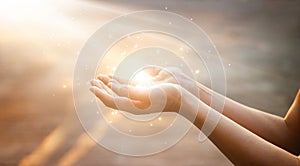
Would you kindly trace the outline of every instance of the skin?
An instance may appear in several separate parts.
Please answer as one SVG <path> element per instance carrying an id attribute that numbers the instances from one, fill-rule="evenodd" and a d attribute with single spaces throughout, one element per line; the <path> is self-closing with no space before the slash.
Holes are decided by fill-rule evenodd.
<path id="1" fill-rule="evenodd" d="M 90 81 L 92 86 L 91 91 L 108 107 L 130 111 L 135 114 L 153 113 L 161 104 L 161 99 L 165 98 L 166 100 L 163 111 L 178 113 L 180 106 L 186 111 L 181 115 L 187 118 L 192 114 L 196 112 L 196 119 L 192 122 L 197 128 L 201 129 L 207 114 L 214 106 L 210 107 L 211 96 L 214 95 L 225 98 L 225 106 L 222 114 L 220 114 L 221 118 L 213 131 L 208 137 L 223 153 L 234 165 L 283 165 L 300 166 L 300 157 L 298 156 L 300 151 L 300 133 L 299 129 L 300 123 L 300 90 L 287 114 L 284 118 L 269 114 L 243 105 L 219 94 L 191 79 L 176 69 L 171 68 L 163 70 L 158 68 L 149 68 L 145 70 L 153 76 L 155 84 L 153 86 L 142 89 L 131 85 L 124 85 L 122 80 L 113 78 L 105 75 L 101 75 L 95 80 Z M 134 110 L 132 106 L 139 108 Z M 215 113 L 219 114 L 218 109 Z"/>

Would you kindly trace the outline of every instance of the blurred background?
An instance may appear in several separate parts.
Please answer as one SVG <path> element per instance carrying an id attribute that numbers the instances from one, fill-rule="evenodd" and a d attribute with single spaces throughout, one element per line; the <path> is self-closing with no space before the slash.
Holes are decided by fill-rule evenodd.
<path id="1" fill-rule="evenodd" d="M 296 0 L 223 0 L 190 0 L 186 1 L 174 0 L 116 0 L 104 1 L 88 0 L 84 1 L 76 0 L 59 1 L 55 0 L 0 0 L 0 166 L 18 165 L 22 166 L 47 165 L 153 165 L 233 165 L 209 140 L 201 143 L 197 141 L 199 131 L 193 127 L 180 142 L 170 149 L 161 153 L 151 156 L 139 158 L 119 155 L 109 151 L 98 145 L 84 132 L 77 117 L 73 103 L 72 90 L 72 78 L 77 56 L 86 41 L 99 27 L 113 18 L 133 11 L 153 9 L 170 11 L 187 17 L 201 27 L 210 37 L 217 47 L 224 63 L 227 80 L 227 96 L 242 103 L 280 116 L 284 116 L 300 86 L 300 53 L 300 1 Z"/>

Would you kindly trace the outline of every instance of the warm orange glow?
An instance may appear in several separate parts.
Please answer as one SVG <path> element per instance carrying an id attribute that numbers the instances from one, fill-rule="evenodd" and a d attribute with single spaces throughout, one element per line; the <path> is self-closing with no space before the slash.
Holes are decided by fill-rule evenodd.
<path id="1" fill-rule="evenodd" d="M 27 1 L 19 0 L 11 0 L 7 1 L 0 1 L 0 10 L 3 14 L 4 15 L 0 15 L 0 17 L 3 17 L 8 20 L 13 21 L 24 21 L 24 19 L 28 20 L 29 19 L 33 21 L 37 21 L 42 19 L 43 18 L 47 15 L 49 15 L 46 17 L 54 17 L 50 15 L 52 14 L 48 12 L 52 9 L 50 9 L 50 5 L 47 5 L 48 1 L 30 0 L 25 0 Z"/>
<path id="2" fill-rule="evenodd" d="M 65 126 L 62 125 L 54 130 L 51 134 L 48 135 L 37 149 L 29 155 L 20 161 L 19 166 L 41 165 L 42 165 L 47 162 L 50 157 L 61 147 L 64 142 L 66 138 L 67 134 Z"/>
<path id="3" fill-rule="evenodd" d="M 151 85 L 151 81 L 153 80 L 153 77 L 147 73 L 143 71 L 142 71 L 138 73 L 133 77 L 132 82 L 137 86 L 147 86 Z"/>
<path id="4" fill-rule="evenodd" d="M 84 133 L 80 135 L 75 144 L 67 153 L 63 156 L 62 157 L 58 163 L 58 166 L 74 165 L 77 162 L 87 154 L 91 148 L 93 148 L 96 144 L 96 142 L 89 137 L 88 134 Z M 98 137 L 95 139 L 101 139 L 105 133 L 106 129 L 106 122 L 104 121 L 99 121 L 95 126 L 91 132 L 93 133 L 97 133 Z"/>

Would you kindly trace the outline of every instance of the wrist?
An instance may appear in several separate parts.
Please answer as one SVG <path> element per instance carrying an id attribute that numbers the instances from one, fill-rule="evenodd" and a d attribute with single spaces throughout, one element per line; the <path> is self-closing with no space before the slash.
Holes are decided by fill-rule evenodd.
<path id="1" fill-rule="evenodd" d="M 219 116 L 219 112 L 216 111 L 201 100 L 198 98 L 194 96 L 192 97 L 194 98 L 184 98 L 183 101 L 183 110 L 185 110 L 183 116 L 193 123 L 195 126 L 201 130 L 204 124 L 204 123 L 208 123 L 204 126 L 207 128 L 213 127 L 215 123 L 215 119 L 220 119 L 216 117 Z M 209 125 L 213 124 L 212 125 L 212 126 Z"/>
<path id="2" fill-rule="evenodd" d="M 199 121 L 203 122 L 205 118 L 207 109 L 205 107 L 206 105 L 200 100 L 195 96 L 188 91 L 182 88 L 181 93 L 181 102 L 180 109 L 178 113 L 182 116 L 184 117 L 191 122 L 194 123 L 197 121 Z"/>

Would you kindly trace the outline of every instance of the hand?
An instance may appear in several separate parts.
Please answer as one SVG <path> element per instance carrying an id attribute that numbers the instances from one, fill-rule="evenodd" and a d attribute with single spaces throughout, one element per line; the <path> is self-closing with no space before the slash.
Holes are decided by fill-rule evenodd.
<path id="1" fill-rule="evenodd" d="M 197 86 L 198 82 L 194 80 L 187 75 L 182 72 L 179 68 L 174 67 L 170 67 L 164 68 L 154 67 L 150 66 L 150 67 L 145 68 L 145 72 L 149 73 L 150 75 L 154 77 L 153 81 L 157 83 L 170 83 L 177 84 L 181 86 L 185 89 L 191 93 L 196 96 L 200 96 L 198 94 L 198 88 Z"/>
<path id="2" fill-rule="evenodd" d="M 171 112 L 178 112 L 180 108 L 181 98 L 181 87 L 175 84 L 168 83 L 164 83 L 156 84 L 152 86 L 148 87 L 139 87 L 131 85 L 123 84 L 109 76 L 104 75 L 100 75 L 98 78 L 91 81 L 91 91 L 107 106 L 111 108 L 126 111 L 135 114 L 142 114 L 153 113 L 162 111 Z"/>

